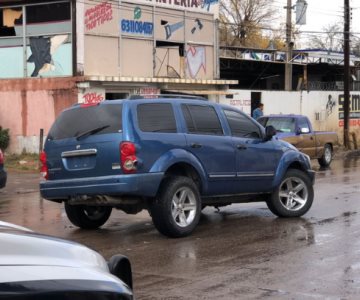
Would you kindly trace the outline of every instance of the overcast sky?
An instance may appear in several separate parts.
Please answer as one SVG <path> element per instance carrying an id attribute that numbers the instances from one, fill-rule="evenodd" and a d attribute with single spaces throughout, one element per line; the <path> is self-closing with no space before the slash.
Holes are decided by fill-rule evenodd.
<path id="1" fill-rule="evenodd" d="M 299 30 L 305 33 L 302 34 L 302 40 L 301 47 L 306 46 L 304 42 L 306 39 L 311 38 L 312 35 L 319 35 L 319 33 L 311 33 L 311 31 L 323 31 L 323 27 L 326 27 L 327 25 L 336 23 L 340 25 L 342 31 L 343 30 L 344 24 L 344 0 L 306 0 L 308 4 L 307 12 L 306 25 L 301 25 Z M 351 38 L 360 40 L 360 0 L 350 0 L 350 6 L 352 9 L 352 13 L 351 30 L 357 36 Z M 276 6 L 285 11 L 282 6 L 286 6 L 287 0 L 274 0 Z M 293 10 L 293 21 L 295 21 L 295 10 Z M 296 5 L 295 4 L 297 0 L 292 0 L 292 5 Z"/>
<path id="2" fill-rule="evenodd" d="M 308 5 L 307 14 L 307 25 L 302 26 L 302 30 L 310 31 L 313 30 L 317 30 L 321 31 L 323 26 L 332 23 L 337 22 L 341 22 L 343 27 L 344 5 L 344 0 L 307 0 Z M 352 30 L 359 32 L 360 30 L 359 26 L 360 26 L 360 0 L 350 0 L 350 6 L 352 9 Z M 296 3 L 295 0 L 292 1 Z"/>

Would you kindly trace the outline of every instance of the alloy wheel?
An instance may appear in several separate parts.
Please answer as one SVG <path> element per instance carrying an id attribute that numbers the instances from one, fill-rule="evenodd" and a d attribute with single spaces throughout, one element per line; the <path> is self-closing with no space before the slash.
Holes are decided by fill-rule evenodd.
<path id="1" fill-rule="evenodd" d="M 185 227 L 191 224 L 195 220 L 197 206 L 196 205 L 196 199 L 195 195 L 191 189 L 187 187 L 183 187 L 178 189 L 174 195 L 172 199 L 171 207 L 171 211 L 173 219 L 177 225 L 181 227 Z"/>
<path id="2" fill-rule="evenodd" d="M 295 211 L 299 210 L 304 207 L 307 202 L 308 198 L 308 191 L 307 187 L 305 183 L 301 178 L 294 177 L 287 178 L 281 183 L 279 193 L 280 202 L 287 210 L 291 211 Z"/>

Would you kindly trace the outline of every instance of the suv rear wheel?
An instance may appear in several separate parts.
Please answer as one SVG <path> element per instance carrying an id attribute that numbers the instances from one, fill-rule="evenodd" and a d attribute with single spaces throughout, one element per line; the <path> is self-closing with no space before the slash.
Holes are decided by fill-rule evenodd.
<path id="1" fill-rule="evenodd" d="M 83 229 L 96 229 L 103 225 L 109 218 L 113 207 L 105 206 L 97 206 L 75 205 L 70 205 L 65 202 L 65 210 L 68 217 L 72 224 L 79 227 Z"/>
<path id="2" fill-rule="evenodd" d="M 273 192 L 271 196 L 267 201 L 267 205 L 271 212 L 280 217 L 298 217 L 304 215 L 310 208 L 312 204 L 314 195 L 313 187 L 308 177 L 305 173 L 300 170 L 292 169 L 288 170 L 278 188 Z"/>
<path id="3" fill-rule="evenodd" d="M 200 219 L 201 205 L 200 195 L 196 184 L 190 179 L 186 177 L 177 176 L 165 179 L 161 185 L 157 198 L 153 201 L 150 207 L 153 223 L 160 233 L 170 237 L 183 237 L 189 235 L 194 230 Z"/>

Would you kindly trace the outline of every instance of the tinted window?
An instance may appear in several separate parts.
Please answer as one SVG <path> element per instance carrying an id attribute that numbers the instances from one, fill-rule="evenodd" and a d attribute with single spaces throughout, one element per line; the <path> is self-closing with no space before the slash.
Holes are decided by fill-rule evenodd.
<path id="1" fill-rule="evenodd" d="M 233 136 L 241 137 L 254 138 L 260 138 L 261 134 L 260 130 L 256 124 L 248 117 L 240 113 L 233 111 L 228 110 L 224 110 L 225 114 L 231 130 L 231 132 Z"/>
<path id="2" fill-rule="evenodd" d="M 216 112 L 214 108 L 210 106 L 192 105 L 182 105 L 182 109 L 188 130 L 189 133 L 205 134 L 218 135 L 223 135 L 223 131 L 219 120 Z"/>
<path id="3" fill-rule="evenodd" d="M 262 125 L 264 127 L 266 127 L 266 125 L 268 118 L 264 117 L 261 117 L 256 120 L 256 121 Z"/>
<path id="4" fill-rule="evenodd" d="M 116 104 L 118 105 L 101 105 L 85 107 L 78 107 L 63 112 L 60 115 L 52 126 L 48 135 L 48 139 L 55 139 L 53 140 L 68 138 L 77 136 L 88 131 L 103 127 L 105 128 L 93 134 L 101 134 L 121 132 L 122 128 L 122 105 Z"/>
<path id="5" fill-rule="evenodd" d="M 177 132 L 176 123 L 172 105 L 168 103 L 151 103 L 147 104 L 142 104 L 138 105 L 137 110 L 138 119 L 139 127 L 142 131 L 147 132 L 156 132 L 173 133 Z"/>

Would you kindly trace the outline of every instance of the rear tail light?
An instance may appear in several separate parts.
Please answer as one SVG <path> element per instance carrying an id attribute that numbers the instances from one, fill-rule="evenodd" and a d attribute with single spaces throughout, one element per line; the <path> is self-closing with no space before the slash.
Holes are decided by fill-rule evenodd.
<path id="1" fill-rule="evenodd" d="M 40 154 L 40 157 L 39 157 L 41 165 L 40 166 L 40 173 L 44 179 L 48 180 L 48 174 L 47 159 L 46 154 L 43 150 Z"/>
<path id="2" fill-rule="evenodd" d="M 136 172 L 137 167 L 136 148 L 134 143 L 130 142 L 122 142 L 120 145 L 120 152 L 121 166 L 124 173 L 132 173 Z"/>
<path id="3" fill-rule="evenodd" d="M 4 162 L 4 156 L 1 150 L 0 151 L 0 164 L 3 164 Z"/>

